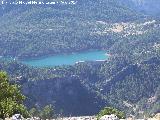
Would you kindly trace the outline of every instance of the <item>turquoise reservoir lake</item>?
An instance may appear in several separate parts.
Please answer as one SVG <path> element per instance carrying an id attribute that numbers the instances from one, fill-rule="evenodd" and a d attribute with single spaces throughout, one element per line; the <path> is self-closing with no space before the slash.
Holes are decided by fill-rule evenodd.
<path id="1" fill-rule="evenodd" d="M 109 57 L 107 56 L 105 51 L 86 51 L 88 52 L 83 52 L 71 54 L 64 54 L 51 56 L 47 57 L 43 57 L 35 59 L 31 59 L 23 60 L 22 63 L 32 66 L 39 67 L 47 67 L 52 66 L 67 65 L 73 65 L 77 62 L 82 61 L 92 61 L 101 60 L 105 60 Z"/>

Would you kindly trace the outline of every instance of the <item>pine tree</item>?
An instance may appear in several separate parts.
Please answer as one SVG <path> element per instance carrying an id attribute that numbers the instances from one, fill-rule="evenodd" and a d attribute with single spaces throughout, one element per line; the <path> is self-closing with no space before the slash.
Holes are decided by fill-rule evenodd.
<path id="1" fill-rule="evenodd" d="M 5 119 L 7 117 L 9 117 L 16 113 L 19 113 L 25 117 L 29 116 L 28 115 L 27 109 L 26 108 L 23 104 L 24 99 L 25 101 L 25 96 L 21 94 L 20 88 L 21 87 L 15 84 L 15 85 L 10 84 L 8 78 L 7 73 L 3 72 L 0 72 L 0 118 Z"/>

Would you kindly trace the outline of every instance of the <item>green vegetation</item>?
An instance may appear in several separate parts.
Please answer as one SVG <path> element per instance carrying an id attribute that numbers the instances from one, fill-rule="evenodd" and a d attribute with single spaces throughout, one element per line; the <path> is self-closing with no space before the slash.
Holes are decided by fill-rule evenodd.
<path id="1" fill-rule="evenodd" d="M 6 11 L 10 11 L 0 17 L 1 20 L 0 25 L 0 36 L 1 34 L 0 41 L 0 56 L 9 56 L 21 58 L 27 58 L 47 55 L 51 55 L 59 53 L 68 53 L 82 51 L 92 49 L 108 49 L 115 41 L 119 39 L 119 38 L 116 34 L 112 33 L 108 35 L 101 35 L 95 34 L 98 30 L 105 29 L 103 24 L 96 23 L 99 21 L 106 21 L 106 28 L 108 23 L 122 22 L 131 21 L 138 19 L 139 15 L 131 10 L 119 5 L 116 1 L 105 0 L 100 2 L 101 1 L 90 1 L 92 0 L 86 1 L 80 0 L 76 5 L 60 6 L 26 6 L 25 7 L 19 6 L 14 7 L 9 5 L 5 7 Z M 18 14 L 14 13 L 17 11 Z"/>
<path id="2" fill-rule="evenodd" d="M 120 111 L 117 109 L 110 107 L 106 107 L 98 113 L 97 118 L 99 120 L 102 116 L 107 115 L 111 115 L 112 114 L 116 115 L 119 119 L 125 119 L 125 113 Z"/>
<path id="3" fill-rule="evenodd" d="M 140 17 L 144 17 L 125 7 L 120 5 L 116 0 L 98 0 L 78 0 L 78 4 L 74 6 L 48 6 L 27 6 L 23 7 L 3 6 L 3 15 L 0 16 L 1 21 L 0 24 L 0 56 L 7 56 L 21 58 L 27 58 L 62 53 L 68 53 L 82 51 L 92 49 L 105 49 L 111 55 L 109 60 L 101 63 L 91 62 L 80 63 L 72 66 L 61 66 L 42 68 L 35 68 L 24 65 L 16 61 L 6 61 L 0 58 L 0 70 L 7 71 L 10 76 L 9 81 L 14 83 L 15 82 L 23 86 L 21 89 L 24 95 L 27 96 L 26 103 L 27 107 L 31 108 L 36 106 L 42 108 L 49 104 L 55 105 L 55 111 L 59 113 L 62 108 L 64 111 L 64 115 L 92 115 L 96 113 L 105 106 L 105 105 L 124 110 L 127 115 L 133 114 L 134 115 L 139 116 L 137 113 L 151 114 L 159 111 L 160 97 L 159 98 L 160 89 L 160 23 L 159 21 L 153 22 L 152 19 L 143 19 Z M 53 112 L 51 106 L 46 106 L 42 113 L 43 118 Z M 5 102 L 10 101 L 9 103 L 13 105 L 16 101 L 11 102 L 12 101 L 12 97 L 1 102 L 4 109 L 5 107 Z M 40 114 L 35 109 L 31 109 L 31 114 L 33 115 Z M 116 26 L 124 28 L 121 32 L 117 32 Z M 13 86 L 8 83 L 8 78 L 5 84 L 9 86 Z M 8 107 L 9 111 L 9 116 L 12 112 Z M 148 101 L 152 98 L 156 98 L 149 102 Z M 4 114 L 8 117 L 8 112 Z M 19 100 L 23 101 L 23 97 Z M 18 88 L 12 87 L 16 90 Z"/>
<path id="4" fill-rule="evenodd" d="M 19 113 L 25 117 L 29 116 L 28 115 L 27 109 L 26 108 L 23 104 L 23 102 L 25 98 L 21 93 L 19 89 L 19 86 L 15 85 L 11 85 L 8 80 L 7 74 L 4 72 L 0 72 L 0 118 L 4 119 L 5 118 L 9 117 L 16 113 Z"/>
<path id="5" fill-rule="evenodd" d="M 54 118 L 54 110 L 52 106 L 53 105 L 48 105 L 46 106 L 45 106 L 40 114 L 41 114 L 41 118 L 44 119 L 50 119 Z"/>
<path id="6" fill-rule="evenodd" d="M 29 112 L 32 117 L 38 117 L 45 120 L 46 119 L 52 119 L 56 117 L 55 114 L 54 107 L 51 105 L 46 105 L 45 107 L 40 110 L 41 109 L 34 108 L 30 109 L 30 111 Z"/>
<path id="7" fill-rule="evenodd" d="M 159 27 L 152 27 L 160 23 L 155 23 L 157 24 L 143 27 L 148 31 L 141 35 L 130 35 L 127 37 L 123 37 L 123 39 L 118 39 L 111 47 L 108 51 L 111 55 L 108 61 L 100 63 L 83 63 L 77 64 L 73 66 L 60 66 L 44 68 L 34 68 L 26 66 L 21 64 L 16 61 L 7 61 L 1 60 L 0 65 L 0 69 L 7 71 L 10 75 L 12 81 L 18 82 L 23 85 L 25 95 L 30 99 L 27 100 L 27 104 L 34 108 L 35 103 L 39 103 L 42 107 L 48 104 L 52 103 L 56 103 L 55 109 L 58 113 L 62 108 L 64 111 L 64 115 L 70 115 L 71 112 L 75 115 L 94 114 L 96 113 L 106 105 L 112 106 L 119 109 L 123 109 L 127 115 L 133 114 L 134 115 L 139 116 L 138 111 L 144 111 L 144 114 L 149 114 L 156 113 L 159 109 L 160 98 L 158 96 L 153 103 L 148 103 L 148 99 L 156 94 L 160 93 L 158 88 L 160 84 L 159 78 L 160 74 L 160 46 L 159 48 L 160 40 L 160 34 Z M 67 101 L 63 102 L 64 97 Z M 68 95 L 72 95 L 69 98 Z M 21 77 L 20 80 L 17 78 Z M 58 91 L 56 93 L 53 91 Z M 81 109 L 82 107 L 86 109 Z M 48 100 L 46 103 L 46 99 Z"/>

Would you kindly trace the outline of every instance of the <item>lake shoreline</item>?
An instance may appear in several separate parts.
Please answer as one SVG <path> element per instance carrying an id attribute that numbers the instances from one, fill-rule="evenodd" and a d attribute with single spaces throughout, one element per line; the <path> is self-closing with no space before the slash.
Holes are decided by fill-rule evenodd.
<path id="1" fill-rule="evenodd" d="M 84 62 L 89 61 L 103 61 L 107 60 L 109 55 L 105 52 L 107 51 L 97 50 L 89 50 L 87 51 L 74 53 L 66 54 L 62 54 L 50 56 L 46 57 L 48 56 L 46 56 L 35 58 L 19 60 L 17 61 L 23 62 L 21 63 L 37 67 L 41 66 L 45 67 L 54 66 L 71 65 L 73 65 L 82 61 Z"/>
<path id="2" fill-rule="evenodd" d="M 82 50 L 73 52 L 66 52 L 58 53 L 54 53 L 43 55 L 34 56 L 30 56 L 24 57 L 26 56 L 21 57 L 15 56 L 17 57 L 11 57 L 7 56 L 5 57 L 13 58 L 14 60 L 14 58 L 19 61 L 23 61 L 26 60 L 24 61 L 31 60 L 36 60 L 49 57 L 60 55 L 68 55 L 72 54 L 73 55 L 74 54 L 87 52 L 98 51 L 106 51 L 106 56 L 107 54 L 108 56 L 107 51 L 106 49 L 86 49 Z"/>

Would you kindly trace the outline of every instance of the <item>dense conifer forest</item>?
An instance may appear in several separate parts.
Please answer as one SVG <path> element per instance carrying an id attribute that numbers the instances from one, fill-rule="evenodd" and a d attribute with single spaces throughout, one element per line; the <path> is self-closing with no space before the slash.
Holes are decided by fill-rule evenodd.
<path id="1" fill-rule="evenodd" d="M 25 104 L 28 109 L 35 107 L 40 109 L 50 104 L 55 106 L 55 113 L 61 113 L 66 116 L 73 115 L 73 116 L 82 115 L 96 115 L 100 110 L 106 106 L 111 106 L 124 111 L 128 115 L 132 114 L 136 116 L 151 115 L 160 111 L 160 22 L 158 17 L 154 17 L 160 13 L 151 14 L 147 11 L 137 9 L 138 6 L 134 7 L 116 0 L 80 0 L 74 5 L 63 5 L 57 4 L 53 6 L 39 5 L 23 5 L 0 5 L 0 57 L 0 70 L 5 71 L 9 74 L 9 79 L 11 83 L 15 83 L 21 85 L 21 91 L 26 97 Z M 45 56 L 66 53 L 73 53 L 87 50 L 104 50 L 109 54 L 109 58 L 107 60 L 102 62 L 92 61 L 71 65 L 44 67 L 39 68 L 26 65 L 21 62 L 21 59 L 35 58 L 41 56 Z M 5 58 L 10 57 L 11 59 Z"/>

